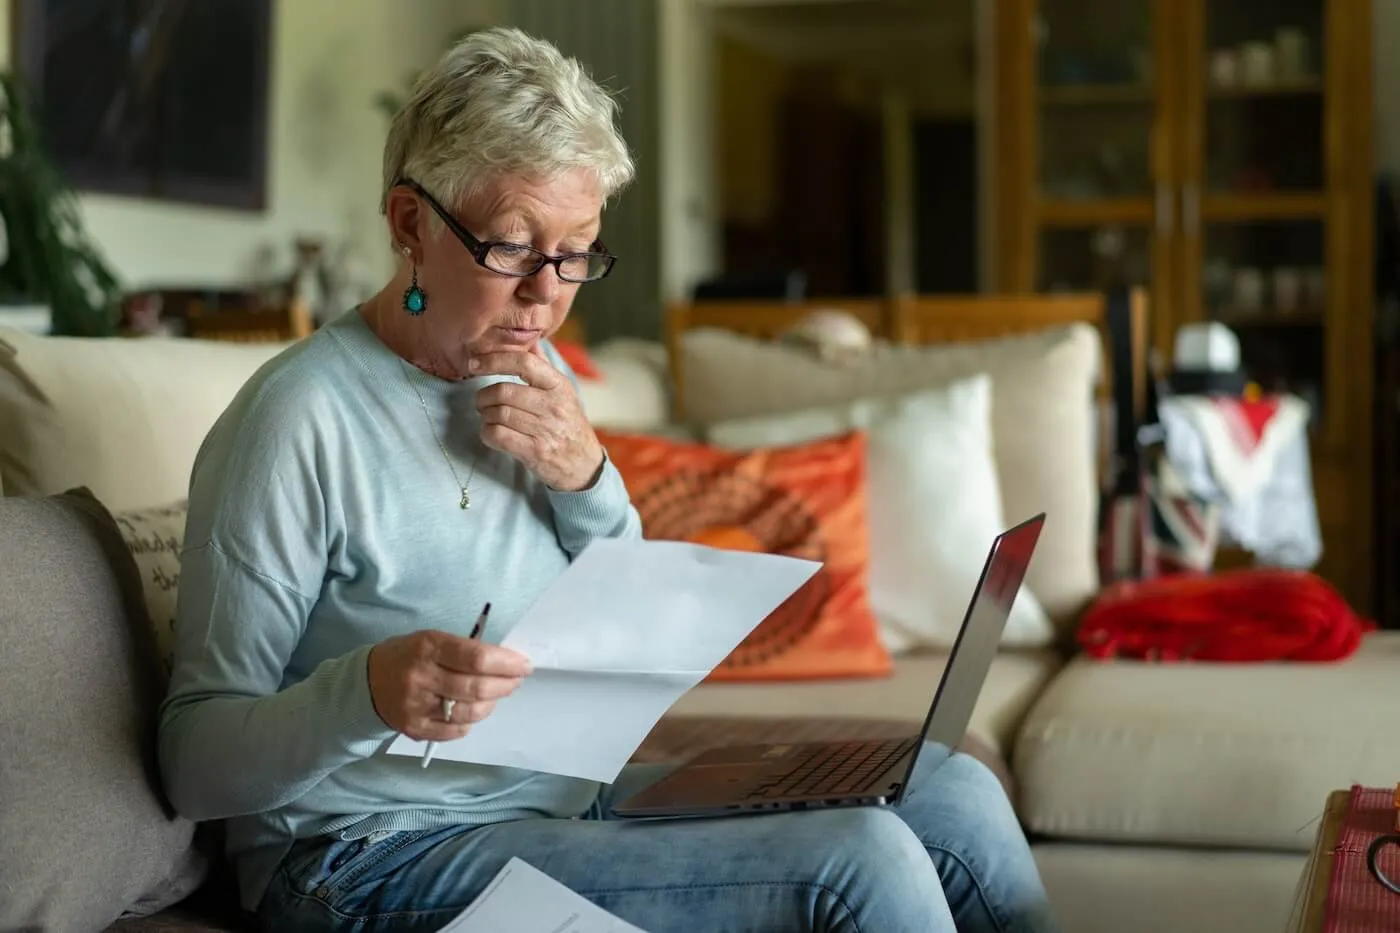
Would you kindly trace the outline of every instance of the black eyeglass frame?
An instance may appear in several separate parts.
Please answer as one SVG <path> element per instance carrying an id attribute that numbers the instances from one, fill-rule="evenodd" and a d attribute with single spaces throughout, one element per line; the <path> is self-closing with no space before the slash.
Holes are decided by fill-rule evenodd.
<path id="1" fill-rule="evenodd" d="M 595 240 L 589 250 L 581 252 L 571 252 L 553 256 L 525 244 L 491 240 L 481 240 L 469 232 L 449 211 L 418 183 L 412 179 L 402 178 L 395 184 L 407 187 L 423 199 L 472 256 L 476 263 L 494 274 L 510 277 L 525 278 L 536 274 L 547 265 L 552 265 L 561 280 L 573 284 L 587 284 L 601 280 L 610 274 L 617 258 L 607 250 L 601 240 Z M 529 272 L 506 272 L 487 265 L 486 259 L 492 248 L 498 246 L 527 251 L 533 254 L 540 262 Z M 582 257 L 597 257 L 605 261 L 603 272 L 595 278 L 586 279 L 570 278 L 562 272 L 562 262 Z"/>

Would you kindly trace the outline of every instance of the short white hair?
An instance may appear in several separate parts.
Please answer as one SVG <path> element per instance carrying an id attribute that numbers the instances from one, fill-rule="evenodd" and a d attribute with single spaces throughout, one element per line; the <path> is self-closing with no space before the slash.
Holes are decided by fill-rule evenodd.
<path id="1" fill-rule="evenodd" d="M 514 28 L 499 27 L 475 32 L 462 39 L 414 83 L 411 95 L 392 120 L 384 148 L 381 211 L 392 187 L 408 178 L 420 184 L 442 204 L 456 207 L 493 179 L 511 174 L 546 181 L 572 169 L 586 169 L 596 175 L 605 202 L 626 187 L 634 177 L 634 164 L 626 144 L 615 125 L 617 106 L 612 96 L 588 74 L 577 60 L 565 56 L 553 45 Z"/>

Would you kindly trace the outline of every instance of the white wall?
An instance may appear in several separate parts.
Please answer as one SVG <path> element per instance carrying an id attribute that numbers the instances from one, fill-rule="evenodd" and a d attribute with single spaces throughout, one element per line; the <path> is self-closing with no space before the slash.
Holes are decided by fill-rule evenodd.
<path id="1" fill-rule="evenodd" d="M 387 121 L 373 104 L 380 90 L 401 88 L 410 75 L 433 60 L 461 27 L 514 21 L 531 6 L 522 0 L 275 0 L 270 85 L 268 205 L 259 213 L 86 193 L 78 199 L 88 229 L 127 288 L 151 285 L 247 286 L 259 253 L 270 245 L 289 266 L 293 238 L 305 234 L 354 243 L 364 284 L 375 287 L 393 268 L 378 210 L 381 152 Z M 627 277 L 644 286 L 645 300 L 625 300 L 614 329 L 655 331 L 661 297 L 678 297 L 716 264 L 719 212 L 715 197 L 708 18 L 688 0 L 655 0 L 661 5 L 658 25 L 629 37 L 637 49 L 656 49 L 637 60 L 655 61 L 646 74 L 628 74 L 622 97 L 649 113 L 624 113 L 624 121 L 637 131 L 645 177 L 629 197 L 651 202 L 630 207 L 650 219 L 644 240 L 627 255 Z M 0 64 L 10 48 L 9 4 L 0 4 Z M 619 33 L 618 43 L 651 17 L 631 23 L 618 19 L 600 26 Z M 610 45 L 596 34 L 576 37 L 583 45 Z M 620 319 L 648 315 L 644 328 Z"/>
<path id="2" fill-rule="evenodd" d="M 407 76 L 440 53 L 467 4 L 448 0 L 275 0 L 270 79 L 268 207 L 260 213 L 86 193 L 79 198 L 88 229 L 125 285 L 245 285 L 258 249 L 271 244 L 290 263 L 290 241 L 299 234 L 319 235 L 335 242 L 353 239 L 364 262 L 364 276 L 371 282 L 392 268 L 377 210 L 381 152 L 386 121 L 372 102 L 379 91 L 399 87 Z M 0 60 L 9 58 L 10 6 L 0 4 Z"/>
<path id="3" fill-rule="evenodd" d="M 660 180 L 661 289 L 664 300 L 675 301 L 687 298 L 695 284 L 720 270 L 720 213 L 716 135 L 713 10 L 685 0 L 662 0 L 659 28 Z"/>

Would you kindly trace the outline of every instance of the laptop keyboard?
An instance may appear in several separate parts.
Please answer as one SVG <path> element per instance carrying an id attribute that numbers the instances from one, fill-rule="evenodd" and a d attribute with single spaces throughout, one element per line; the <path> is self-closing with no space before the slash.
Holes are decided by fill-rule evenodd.
<path id="1" fill-rule="evenodd" d="M 895 761 L 913 748 L 916 738 L 817 745 L 794 763 L 793 769 L 785 774 L 772 776 L 748 795 L 752 799 L 768 799 L 801 796 L 820 796 L 855 794 L 865 790 Z"/>

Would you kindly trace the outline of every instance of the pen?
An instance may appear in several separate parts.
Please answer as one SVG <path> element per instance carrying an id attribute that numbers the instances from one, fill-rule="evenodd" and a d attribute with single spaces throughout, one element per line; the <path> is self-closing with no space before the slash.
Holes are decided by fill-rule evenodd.
<path id="1" fill-rule="evenodd" d="M 487 601 L 476 621 L 469 637 L 474 640 L 480 637 L 491 608 L 491 603 Z M 434 756 L 438 742 L 429 741 L 425 750 L 421 765 L 422 768 L 426 768 Z M 450 722 L 455 700 L 443 696 L 442 701 L 442 715 L 444 720 Z"/>

